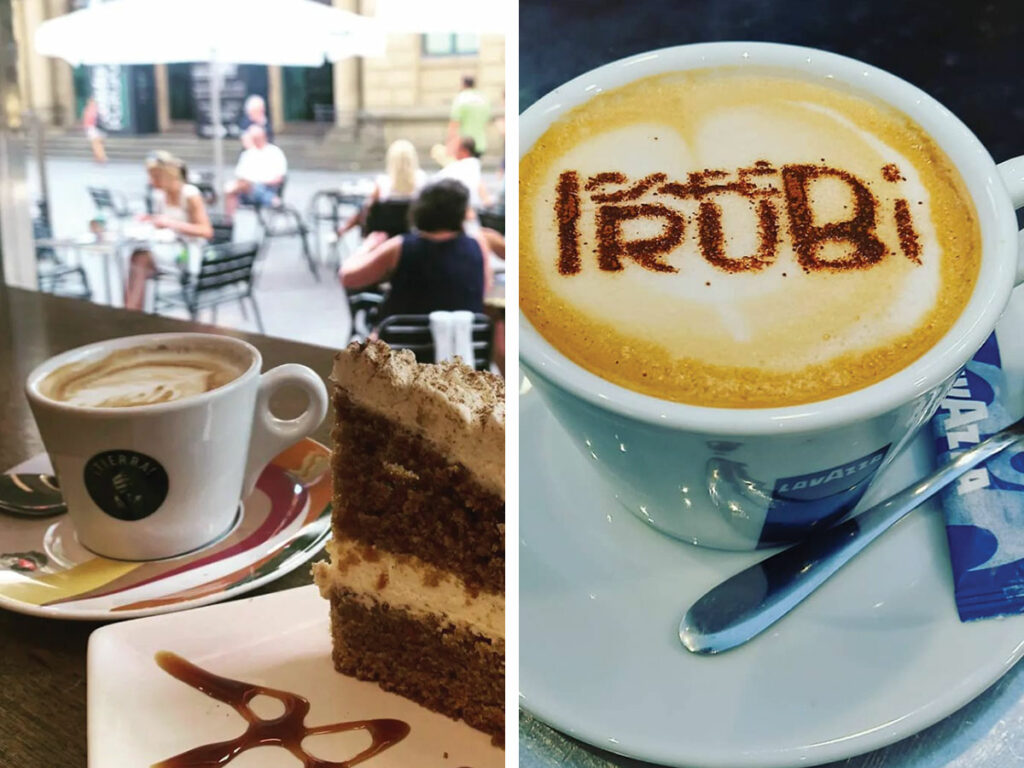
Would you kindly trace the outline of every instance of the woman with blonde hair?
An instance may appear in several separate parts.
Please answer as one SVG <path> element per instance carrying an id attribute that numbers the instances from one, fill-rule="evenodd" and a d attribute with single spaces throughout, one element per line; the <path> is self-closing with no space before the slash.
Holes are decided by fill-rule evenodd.
<path id="1" fill-rule="evenodd" d="M 337 231 L 339 238 L 355 227 L 365 222 L 366 216 L 373 204 L 379 201 L 414 198 L 426 182 L 426 173 L 419 167 L 418 155 L 414 145 L 408 140 L 400 139 L 392 142 L 387 151 L 385 161 L 386 173 L 376 179 L 373 191 L 365 200 L 362 208 L 351 216 Z M 365 236 L 358 252 L 363 253 L 374 249 L 388 238 L 387 232 L 368 232 Z"/>
<path id="2" fill-rule="evenodd" d="M 152 213 L 141 217 L 159 230 L 169 233 L 173 242 L 155 242 L 148 248 L 136 250 L 131 256 L 128 279 L 125 290 L 124 304 L 127 309 L 143 309 L 146 291 L 146 281 L 155 275 L 158 270 L 177 269 L 185 273 L 197 274 L 200 266 L 202 246 L 213 236 L 213 230 L 200 190 L 186 181 L 186 169 L 184 163 L 167 152 L 159 151 L 147 158 L 146 167 L 152 190 Z"/>

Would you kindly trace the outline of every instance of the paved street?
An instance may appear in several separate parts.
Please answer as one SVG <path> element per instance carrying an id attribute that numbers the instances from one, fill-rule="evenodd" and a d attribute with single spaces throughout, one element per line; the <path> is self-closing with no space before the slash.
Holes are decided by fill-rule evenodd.
<path id="1" fill-rule="evenodd" d="M 335 348 L 343 346 L 350 338 L 350 319 L 345 294 L 332 270 L 322 265 L 320 282 L 315 282 L 302 256 L 298 238 L 273 239 L 263 260 L 259 265 L 255 297 L 262 313 L 266 334 Z M 117 163 L 98 165 L 90 161 L 67 158 L 51 158 L 47 163 L 52 221 L 56 238 L 84 235 L 95 209 L 86 190 L 87 186 L 111 187 L 141 201 L 146 182 L 145 169 L 140 165 Z M 335 188 L 345 181 L 356 180 L 367 175 L 347 172 L 310 171 L 295 169 L 289 171 L 285 201 L 306 214 L 311 199 L 317 190 Z M 82 259 L 97 301 L 106 301 L 101 257 L 93 254 Z M 255 331 L 253 320 L 244 318 L 237 305 L 225 305 L 218 310 L 217 325 Z M 235 240 L 257 239 L 258 230 L 253 212 L 242 210 L 236 218 Z M 38 190 L 34 164 L 30 164 L 29 189 Z M 352 232 L 344 246 L 350 249 L 359 244 L 358 234 Z M 115 281 L 114 304 L 121 305 L 120 282 Z M 427 158 L 425 165 L 429 174 L 434 167 Z M 487 182 L 494 189 L 497 183 L 492 176 Z M 210 317 L 204 316 L 201 320 L 209 323 Z M 209 170 L 198 166 L 196 171 Z"/>

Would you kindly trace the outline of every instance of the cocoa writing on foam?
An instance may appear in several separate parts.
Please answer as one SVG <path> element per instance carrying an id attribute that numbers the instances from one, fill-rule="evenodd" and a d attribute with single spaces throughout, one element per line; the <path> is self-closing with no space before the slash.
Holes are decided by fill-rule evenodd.
<path id="1" fill-rule="evenodd" d="M 783 232 L 787 230 L 797 261 L 805 271 L 841 271 L 870 268 L 888 255 L 891 249 L 877 236 L 878 217 L 891 215 L 896 225 L 899 252 L 913 263 L 920 264 L 920 245 L 907 199 L 895 199 L 892 210 L 886 211 L 867 183 L 846 170 L 822 164 L 786 164 L 777 169 L 764 160 L 731 173 L 717 168 L 690 172 L 685 182 L 671 181 L 665 173 L 655 173 L 634 181 L 621 172 L 601 172 L 590 177 L 582 185 L 578 171 L 561 172 L 556 187 L 555 211 L 558 227 L 558 271 L 565 276 L 577 275 L 583 268 L 580 225 L 584 193 L 595 208 L 597 266 L 604 272 L 623 271 L 625 261 L 632 261 L 649 271 L 674 274 L 680 270 L 665 260 L 688 236 L 695 237 L 701 256 L 719 270 L 731 273 L 761 270 L 775 262 Z M 727 238 L 719 199 L 730 194 L 750 201 L 758 236 L 755 252 L 741 257 L 727 256 L 725 245 Z M 817 180 L 828 178 L 844 183 L 850 191 L 853 203 L 847 218 L 825 222 L 815 213 L 809 190 Z M 656 237 L 627 239 L 624 225 L 639 220 L 658 221 L 662 230 Z M 896 184 L 906 180 L 896 165 L 889 163 L 880 170 L 883 181 Z M 829 243 L 845 246 L 843 258 L 822 258 L 823 246 Z M 695 201 L 697 206 L 680 207 L 679 202 Z"/>

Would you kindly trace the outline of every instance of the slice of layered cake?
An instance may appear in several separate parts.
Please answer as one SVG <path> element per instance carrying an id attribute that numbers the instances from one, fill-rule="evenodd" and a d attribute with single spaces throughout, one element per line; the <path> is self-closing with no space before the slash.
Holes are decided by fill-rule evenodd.
<path id="1" fill-rule="evenodd" d="M 334 480 L 333 541 L 327 544 L 332 560 L 314 565 L 315 579 L 324 597 L 330 600 L 335 667 L 344 674 L 371 681 L 492 735 L 501 744 L 504 731 L 504 385 L 500 378 L 459 364 L 419 365 L 409 351 L 395 352 L 381 342 L 354 344 L 336 356 L 332 379 L 336 419 L 332 465 Z"/>

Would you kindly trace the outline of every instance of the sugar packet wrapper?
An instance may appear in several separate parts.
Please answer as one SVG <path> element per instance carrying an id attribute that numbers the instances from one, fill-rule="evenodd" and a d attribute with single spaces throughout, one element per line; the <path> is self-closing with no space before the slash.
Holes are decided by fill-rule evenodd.
<path id="1" fill-rule="evenodd" d="M 1024 613 L 1024 449 L 1010 447 L 971 470 L 941 492 L 940 498 L 945 515 L 957 606 L 961 621 Z M 1008 331 L 1001 336 L 997 329 L 962 371 L 931 422 L 939 465 L 1017 420 L 1022 415 L 1021 370 L 1024 359 L 1024 344 Z"/>

